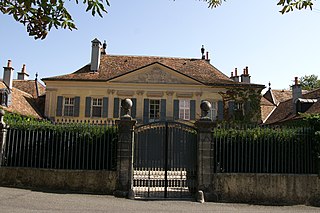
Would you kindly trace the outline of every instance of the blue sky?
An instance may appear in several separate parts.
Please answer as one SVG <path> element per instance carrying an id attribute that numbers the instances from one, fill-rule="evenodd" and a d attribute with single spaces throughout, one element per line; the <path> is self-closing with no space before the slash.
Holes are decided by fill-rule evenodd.
<path id="1" fill-rule="evenodd" d="M 146 55 L 176 57 L 201 58 L 200 49 L 204 44 L 213 65 L 229 76 L 236 66 L 241 71 L 245 66 L 249 66 L 252 82 L 267 85 L 270 80 L 273 89 L 287 89 L 293 82 L 294 77 L 315 74 L 320 77 L 320 62 L 319 58 L 320 46 L 320 7 L 317 1 L 313 11 L 308 10 L 282 15 L 278 12 L 281 8 L 276 5 L 277 1 L 237 0 L 229 0 L 220 7 L 215 9 L 208 9 L 205 2 L 194 0 L 137 0 L 133 1 L 117 0 L 110 0 L 111 7 L 107 8 L 109 12 L 104 18 L 94 17 L 85 12 L 85 6 L 73 4 L 73 0 L 67 5 L 79 29 L 75 31 L 53 29 L 45 40 L 35 40 L 27 34 L 25 28 L 8 16 L 0 15 L 0 23 L 2 27 L 0 60 L 1 66 L 6 66 L 7 60 L 11 59 L 16 72 L 21 70 L 22 64 L 26 64 L 28 72 L 33 79 L 37 71 L 40 78 L 48 77 L 70 73 L 90 62 L 91 40 L 97 38 L 102 41 L 106 40 L 108 44 L 107 52 L 111 54 L 124 55 Z"/>

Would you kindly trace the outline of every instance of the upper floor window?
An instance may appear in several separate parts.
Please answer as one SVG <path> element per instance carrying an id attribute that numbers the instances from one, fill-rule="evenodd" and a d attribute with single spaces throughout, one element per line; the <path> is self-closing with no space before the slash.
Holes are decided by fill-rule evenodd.
<path id="1" fill-rule="evenodd" d="M 103 105 L 102 98 L 92 98 L 92 117 L 101 117 L 102 115 L 102 109 Z"/>
<path id="2" fill-rule="evenodd" d="M 149 122 L 158 121 L 160 120 L 160 100 L 155 100 L 151 99 L 150 101 L 149 108 Z"/>
<path id="3" fill-rule="evenodd" d="M 186 120 L 190 120 L 190 101 L 188 100 L 179 100 L 179 119 Z"/>
<path id="4" fill-rule="evenodd" d="M 62 115 L 67 116 L 74 116 L 74 98 L 65 97 L 64 100 L 64 111 L 63 109 L 64 114 Z"/>

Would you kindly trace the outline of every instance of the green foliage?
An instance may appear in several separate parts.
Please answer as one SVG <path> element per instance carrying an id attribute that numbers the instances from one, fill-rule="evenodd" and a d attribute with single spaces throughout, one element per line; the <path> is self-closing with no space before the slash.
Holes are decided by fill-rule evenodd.
<path id="1" fill-rule="evenodd" d="M 73 19 L 71 15 L 68 11 L 65 6 L 65 1 L 61 0 L 30 0 L 26 1 L 18 0 L 2 0 L 0 3 L 0 11 L 4 14 L 10 15 L 17 21 L 26 26 L 27 32 L 36 39 L 44 39 L 52 27 L 72 30 L 77 29 Z M 86 11 L 90 11 L 94 17 L 97 12 L 100 17 L 102 17 L 102 13 L 106 13 L 105 5 L 110 6 L 109 1 L 107 0 L 83 0 L 82 3 L 87 5 Z M 78 4 L 80 0 L 75 0 L 75 3 Z"/>
<path id="2" fill-rule="evenodd" d="M 300 78 L 300 83 L 302 87 L 302 89 L 307 90 L 311 90 L 315 89 L 320 88 L 320 79 L 317 78 L 319 77 L 313 74 L 311 75 L 306 75 Z"/>
<path id="3" fill-rule="evenodd" d="M 47 120 L 41 120 L 31 117 L 26 117 L 16 114 L 6 113 L 4 117 L 4 121 L 10 128 L 22 130 L 27 130 L 32 131 L 30 130 L 45 131 L 52 131 L 58 134 L 70 133 L 75 135 L 79 138 L 86 138 L 86 140 L 91 141 L 98 138 L 104 136 L 102 135 L 109 134 L 113 136 L 113 140 L 117 140 L 117 128 L 113 126 L 98 125 L 94 125 L 87 123 L 72 123 L 58 124 L 54 124 Z"/>

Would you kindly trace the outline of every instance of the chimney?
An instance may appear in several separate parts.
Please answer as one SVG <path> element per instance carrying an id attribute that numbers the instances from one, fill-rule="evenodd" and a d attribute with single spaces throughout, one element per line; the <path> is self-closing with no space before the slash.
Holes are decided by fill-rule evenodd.
<path id="1" fill-rule="evenodd" d="M 8 62 L 7 67 L 3 67 L 4 69 L 3 77 L 3 81 L 9 89 L 10 91 L 12 90 L 13 80 L 13 74 L 14 68 L 11 67 L 11 60 L 8 60 Z"/>
<path id="2" fill-rule="evenodd" d="M 24 63 L 21 71 L 21 72 L 16 73 L 18 74 L 17 79 L 20 80 L 28 80 L 29 78 L 29 74 L 27 74 L 26 70 L 26 66 Z"/>
<path id="3" fill-rule="evenodd" d="M 237 73 L 237 68 L 235 68 L 234 74 L 234 76 L 232 71 L 231 73 L 231 77 L 229 78 L 235 82 L 239 82 L 239 77 Z"/>
<path id="4" fill-rule="evenodd" d="M 92 41 L 92 46 L 91 61 L 91 65 L 90 70 L 93 72 L 97 72 L 99 69 L 100 61 L 101 49 L 100 51 L 101 46 L 101 42 L 96 38 Z"/>
<path id="5" fill-rule="evenodd" d="M 299 85 L 298 77 L 295 77 L 294 83 L 295 84 L 291 86 L 292 88 L 292 99 L 294 112 L 297 112 L 296 107 L 296 101 L 297 99 L 302 97 L 302 88 L 300 83 Z"/>
<path id="6" fill-rule="evenodd" d="M 205 51 L 204 45 L 202 45 L 201 52 L 202 56 L 201 59 L 204 60 L 205 60 L 205 53 L 204 55 Z"/>
<path id="7" fill-rule="evenodd" d="M 251 83 L 250 79 L 251 77 L 249 74 L 248 70 L 248 66 L 245 66 L 247 67 L 243 69 L 243 74 L 239 77 L 241 77 L 241 82 L 246 83 Z"/>
<path id="8" fill-rule="evenodd" d="M 209 54 L 209 52 L 207 50 L 205 60 L 209 63 L 210 63 Z"/>

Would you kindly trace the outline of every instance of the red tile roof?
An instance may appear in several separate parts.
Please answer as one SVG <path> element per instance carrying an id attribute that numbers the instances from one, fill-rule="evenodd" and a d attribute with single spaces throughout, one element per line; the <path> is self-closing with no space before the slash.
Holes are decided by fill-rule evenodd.
<path id="1" fill-rule="evenodd" d="M 13 80 L 13 87 L 14 87 L 20 90 L 32 95 L 35 98 L 37 98 L 37 96 L 35 80 Z M 45 86 L 41 84 L 41 83 L 37 81 L 38 90 L 39 92 L 39 96 L 44 95 L 45 93 Z"/>
<path id="2" fill-rule="evenodd" d="M 100 66 L 98 72 L 94 73 L 90 71 L 90 65 L 86 65 L 73 73 L 65 75 L 41 79 L 44 81 L 61 80 L 70 80 L 93 81 L 107 81 L 142 68 L 148 66 L 152 64 L 158 63 L 163 65 L 180 73 L 196 80 L 204 84 L 209 85 L 215 84 L 220 85 L 225 85 L 246 84 L 244 83 L 236 83 L 227 76 L 220 71 L 205 60 L 198 59 L 182 58 L 157 57 L 153 56 L 128 56 L 106 55 L 101 55 Z M 263 85 L 247 84 L 252 86 L 263 87 Z"/>
<path id="3" fill-rule="evenodd" d="M 15 113 L 20 114 L 26 116 L 31 116 L 37 118 L 42 118 L 40 111 L 37 109 L 37 105 L 35 100 L 32 95 L 29 94 L 14 87 L 12 89 L 12 102 L 10 106 L 9 107 L 1 106 L 0 107 L 6 111 Z M 3 82 L 0 82 L 0 87 L 5 86 Z"/>

